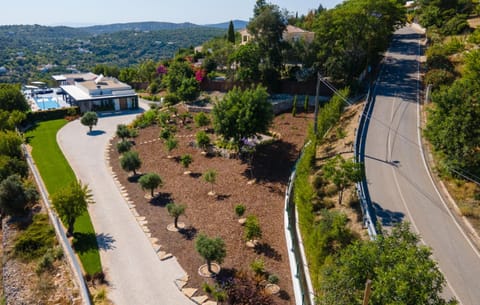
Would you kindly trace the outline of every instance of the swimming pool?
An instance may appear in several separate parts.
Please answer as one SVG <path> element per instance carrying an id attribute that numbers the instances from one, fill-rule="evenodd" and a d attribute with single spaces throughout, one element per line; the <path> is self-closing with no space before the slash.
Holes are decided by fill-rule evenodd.
<path id="1" fill-rule="evenodd" d="M 36 98 L 35 101 L 40 110 L 56 109 L 61 107 L 60 106 L 59 103 L 54 98 L 50 97 L 44 97 L 40 98 Z"/>

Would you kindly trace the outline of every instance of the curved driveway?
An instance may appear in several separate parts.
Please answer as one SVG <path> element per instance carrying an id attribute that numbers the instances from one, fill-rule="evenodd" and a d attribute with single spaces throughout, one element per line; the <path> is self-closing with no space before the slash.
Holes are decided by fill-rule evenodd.
<path id="1" fill-rule="evenodd" d="M 63 152 L 79 179 L 88 184 L 94 196 L 95 204 L 89 206 L 89 210 L 96 233 L 99 244 L 102 263 L 111 287 L 109 294 L 110 299 L 117 305 L 133 305 L 137 304 L 148 305 L 158 304 L 181 305 L 189 305 L 194 303 L 179 291 L 173 280 L 183 277 L 185 273 L 174 257 L 165 261 L 160 261 L 150 242 L 132 214 L 107 168 L 104 156 L 107 143 L 114 134 L 117 124 L 131 122 L 136 114 L 127 114 L 100 118 L 97 125 L 94 129 L 93 135 L 88 135 L 86 127 L 80 124 L 79 120 L 73 121 L 60 130 L 57 136 L 57 140 Z"/>
<path id="2" fill-rule="evenodd" d="M 368 131 L 365 152 L 365 163 L 368 186 L 377 215 L 385 227 L 399 221 L 406 220 L 412 223 L 413 228 L 420 234 L 422 241 L 433 249 L 433 254 L 446 278 L 448 283 L 445 293 L 446 298 L 454 296 L 464 305 L 480 305 L 480 257 L 478 251 L 471 243 L 456 221 L 435 187 L 424 162 L 420 140 L 418 90 L 419 83 L 418 62 L 420 52 L 419 41 L 424 36 L 417 33 L 410 27 L 406 27 L 396 32 L 391 46 L 386 55 L 386 61 L 376 87 L 374 108 Z"/>

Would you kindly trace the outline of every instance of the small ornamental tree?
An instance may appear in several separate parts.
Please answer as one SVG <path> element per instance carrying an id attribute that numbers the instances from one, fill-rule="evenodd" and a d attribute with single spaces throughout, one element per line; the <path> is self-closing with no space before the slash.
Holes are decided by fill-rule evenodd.
<path id="1" fill-rule="evenodd" d="M 154 173 L 148 173 L 140 177 L 138 181 L 144 191 L 146 189 L 151 191 L 151 196 L 153 199 L 154 195 L 154 190 L 159 187 L 163 187 L 163 182 L 161 178 L 158 174 Z"/>
<path id="2" fill-rule="evenodd" d="M 124 153 L 120 159 L 120 163 L 122 168 L 123 169 L 128 172 L 128 171 L 132 171 L 134 175 L 137 175 L 136 171 L 140 168 L 142 163 L 139 157 L 138 152 L 134 151 L 129 151 Z"/>
<path id="3" fill-rule="evenodd" d="M 211 184 L 211 190 L 210 194 L 213 194 L 213 185 L 215 184 L 216 180 L 217 173 L 215 170 L 209 169 L 211 170 L 207 170 L 203 175 L 204 179 L 206 182 Z"/>
<path id="4" fill-rule="evenodd" d="M 206 150 L 206 149 L 210 143 L 210 138 L 206 133 L 205 131 L 199 131 L 196 135 L 196 140 L 197 144 L 201 149 Z"/>
<path id="5" fill-rule="evenodd" d="M 121 141 L 117 143 L 117 150 L 119 154 L 122 154 L 130 150 L 133 144 L 129 141 Z"/>
<path id="6" fill-rule="evenodd" d="M 224 241 L 219 237 L 214 238 L 210 238 L 203 234 L 200 234 L 195 243 L 195 247 L 197 252 L 205 259 L 208 267 L 208 272 L 213 273 L 211 266 L 212 261 L 215 261 L 220 264 L 222 263 L 226 255 L 226 247 Z"/>
<path id="7" fill-rule="evenodd" d="M 169 215 L 174 218 L 174 225 L 178 230 L 178 219 L 180 216 L 185 214 L 185 206 L 180 204 L 176 204 L 172 202 L 171 202 L 166 205 L 167 210 Z"/>
<path id="8" fill-rule="evenodd" d="M 343 159 L 339 154 L 337 156 L 327 161 L 323 167 L 323 174 L 325 178 L 333 183 L 338 188 L 339 192 L 339 198 L 338 200 L 340 205 L 342 204 L 343 192 L 346 188 L 352 184 L 360 181 L 363 177 L 362 163 L 357 163 L 352 159 L 347 160 Z"/>
<path id="9" fill-rule="evenodd" d="M 248 241 L 254 240 L 254 239 L 263 237 L 262 236 L 262 231 L 259 224 L 257 217 L 253 215 L 249 215 L 246 220 L 245 225 L 245 239 Z"/>
<path id="10" fill-rule="evenodd" d="M 74 230 L 74 224 L 77 218 L 87 211 L 88 204 L 93 203 L 93 197 L 87 185 L 83 185 L 80 181 L 75 181 L 65 188 L 61 189 L 52 195 L 52 204 L 62 220 L 67 226 L 67 233 L 72 237 Z"/>
<path id="11" fill-rule="evenodd" d="M 130 137 L 130 129 L 126 126 L 128 125 L 122 124 L 118 124 L 117 127 L 116 134 L 123 142 L 125 139 Z"/>
<path id="12" fill-rule="evenodd" d="M 98 119 L 98 117 L 96 113 L 92 111 L 84 113 L 84 114 L 81 119 L 81 124 L 82 124 L 89 127 L 89 132 L 91 132 L 94 125 L 97 125 Z"/>
<path id="13" fill-rule="evenodd" d="M 191 155 L 189 154 L 184 154 L 186 155 L 182 155 L 180 159 L 180 162 L 184 168 L 188 168 L 190 164 L 191 164 L 193 160 Z"/>

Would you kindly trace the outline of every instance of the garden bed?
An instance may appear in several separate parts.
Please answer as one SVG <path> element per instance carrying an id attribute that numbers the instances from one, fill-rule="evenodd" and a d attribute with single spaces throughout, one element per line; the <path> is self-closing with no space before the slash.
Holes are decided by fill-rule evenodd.
<path id="1" fill-rule="evenodd" d="M 158 238 L 163 250 L 174 254 L 181 265 L 190 276 L 188 287 L 201 288 L 206 279 L 198 276 L 198 267 L 205 263 L 195 249 L 195 238 L 200 232 L 212 237 L 219 236 L 225 241 L 227 252 L 225 260 L 221 265 L 224 271 L 241 270 L 250 272 L 250 264 L 256 259 L 260 258 L 264 260 L 266 273 L 278 275 L 281 292 L 274 299 L 280 304 L 291 304 L 293 296 L 291 277 L 284 231 L 284 195 L 290 172 L 306 137 L 307 127 L 311 121 L 312 114 L 301 114 L 295 117 L 288 113 L 275 117 L 271 130 L 279 136 L 279 140 L 258 149 L 253 162 L 254 168 L 252 177 L 247 165 L 240 160 L 206 156 L 202 154 L 200 149 L 188 145 L 195 140 L 195 134 L 201 129 L 194 126 L 193 122 L 184 126 L 178 123 L 176 137 L 179 141 L 178 147 L 169 154 L 175 157 L 169 160 L 163 141 L 150 141 L 158 138 L 160 129 L 157 125 L 140 130 L 139 136 L 135 139 L 136 145 L 132 148 L 138 152 L 142 161 L 141 173 L 154 172 L 160 174 L 165 185 L 157 191 L 161 194 L 150 202 L 143 197 L 145 193 L 134 179 L 128 178 L 131 174 L 122 170 L 118 161 L 119 156 L 113 144 L 110 153 L 111 164 L 120 181 L 125 187 L 139 214 L 146 217 L 152 236 Z M 257 215 L 263 233 L 256 250 L 247 247 L 243 237 L 244 230 L 234 212 L 234 207 L 239 204 L 243 204 L 247 207 L 245 215 Z M 182 232 L 169 232 L 166 226 L 172 222 L 172 218 L 168 215 L 165 205 L 171 201 L 186 205 L 186 215 L 179 217 L 187 226 Z M 213 187 L 217 196 L 208 196 L 211 186 L 200 176 L 209 169 L 214 169 L 217 173 L 216 183 Z M 189 168 L 190 175 L 183 175 L 185 170 L 178 161 L 179 157 L 188 153 L 194 158 Z M 256 179 L 256 183 L 251 184 L 252 178 Z M 116 137 L 112 142 L 117 143 Z"/>

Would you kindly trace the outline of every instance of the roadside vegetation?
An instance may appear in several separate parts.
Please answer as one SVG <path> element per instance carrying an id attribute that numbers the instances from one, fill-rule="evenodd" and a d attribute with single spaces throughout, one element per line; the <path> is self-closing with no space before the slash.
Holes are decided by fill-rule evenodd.
<path id="1" fill-rule="evenodd" d="M 28 304 L 39 301 L 43 304 L 79 304 L 78 300 L 74 300 L 78 292 L 73 287 L 71 276 L 63 256 L 63 252 L 56 239 L 54 231 L 39 199 L 39 194 L 33 178 L 30 173 L 21 144 L 25 141 L 18 129 L 27 116 L 28 105 L 20 91 L 20 86 L 4 84 L 0 84 L 0 205 L 2 236 L 2 301 L 9 304 L 14 302 Z"/>
<path id="2" fill-rule="evenodd" d="M 426 56 L 424 84 L 431 88 L 430 99 L 432 103 L 426 105 L 426 121 L 424 133 L 432 149 L 435 160 L 435 171 L 444 182 L 457 203 L 461 213 L 469 219 L 476 229 L 480 232 L 480 167 L 480 133 L 477 125 L 480 120 L 480 109 L 477 104 L 477 97 L 480 92 L 479 69 L 480 53 L 478 49 L 480 42 L 480 29 L 476 28 L 480 11 L 480 5 L 471 1 L 452 1 L 438 3 L 424 0 L 419 2 L 421 9 L 417 11 L 417 16 L 421 24 L 427 28 L 427 36 L 429 40 Z"/>
<path id="3" fill-rule="evenodd" d="M 41 122 L 36 126 L 27 132 L 25 136 L 32 147 L 32 155 L 43 179 L 48 192 L 53 196 L 66 189 L 71 184 L 76 182 L 76 178 L 71 168 L 62 153 L 56 141 L 56 135 L 59 129 L 63 127 L 67 122 L 66 120 L 55 120 L 51 121 Z M 94 274 L 101 273 L 102 269 L 94 229 L 87 211 L 84 209 L 80 216 L 76 218 L 74 223 L 73 236 L 74 236 L 73 245 L 82 263 L 85 273 L 93 276 Z"/>

